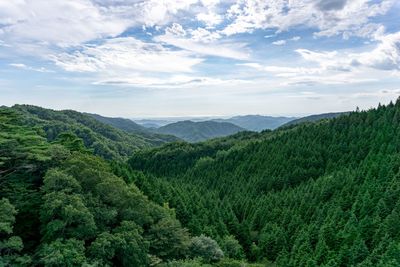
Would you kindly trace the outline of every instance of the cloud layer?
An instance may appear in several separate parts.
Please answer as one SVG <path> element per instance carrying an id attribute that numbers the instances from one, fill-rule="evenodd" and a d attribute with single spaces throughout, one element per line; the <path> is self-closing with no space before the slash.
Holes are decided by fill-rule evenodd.
<path id="1" fill-rule="evenodd" d="M 15 0 L 11 1 L 0 1 L 0 58 L 4 63 L 2 67 L 9 76 L 4 78 L 12 84 L 17 72 L 31 73 L 32 79 L 40 74 L 42 79 L 52 81 L 54 86 L 61 86 L 67 80 L 76 82 L 80 88 L 86 85 L 151 89 L 170 88 L 190 90 L 197 88 L 213 88 L 230 94 L 240 89 L 255 94 L 277 90 L 288 91 L 306 87 L 327 86 L 368 86 L 385 79 L 392 83 L 398 82 L 400 78 L 400 26 L 397 22 L 400 6 L 397 0 L 277 0 L 273 1 L 257 0 L 61 0 L 54 1 L 38 0 Z"/>

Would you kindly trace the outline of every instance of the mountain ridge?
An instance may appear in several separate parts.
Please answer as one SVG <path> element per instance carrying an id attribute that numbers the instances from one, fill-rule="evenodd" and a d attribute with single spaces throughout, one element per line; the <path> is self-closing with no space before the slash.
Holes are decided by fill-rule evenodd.
<path id="1" fill-rule="evenodd" d="M 245 129 L 230 123 L 224 122 L 205 121 L 195 122 L 189 120 L 173 123 L 169 124 L 156 129 L 157 133 L 170 134 L 174 135 L 186 141 L 191 142 L 195 142 L 204 141 L 209 139 L 231 135 L 237 133 L 241 131 L 245 131 Z"/>

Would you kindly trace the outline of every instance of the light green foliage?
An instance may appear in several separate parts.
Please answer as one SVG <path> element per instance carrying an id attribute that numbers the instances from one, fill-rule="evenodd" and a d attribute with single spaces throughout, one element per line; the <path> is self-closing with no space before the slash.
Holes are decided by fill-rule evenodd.
<path id="1" fill-rule="evenodd" d="M 49 244 L 45 244 L 40 251 L 41 262 L 44 266 L 49 267 L 64 267 L 82 266 L 86 261 L 85 253 L 84 242 L 73 238 L 64 240 L 62 239 L 57 239 Z"/>
<path id="2" fill-rule="evenodd" d="M 242 247 L 236 238 L 232 235 L 228 235 L 224 237 L 222 241 L 222 246 L 221 246 L 225 256 L 234 259 L 243 259 L 244 257 L 244 252 Z"/>
<path id="3" fill-rule="evenodd" d="M 193 237 L 189 246 L 190 253 L 192 257 L 196 258 L 197 257 L 201 258 L 204 262 L 214 262 L 218 261 L 224 257 L 223 251 L 221 249 L 216 241 L 204 235 L 201 235 L 197 237 Z"/>
<path id="4" fill-rule="evenodd" d="M 157 255 L 162 259 L 176 259 L 184 257 L 187 253 L 190 239 L 189 240 L 189 235 L 187 230 L 182 228 L 180 224 L 176 219 L 169 217 L 165 217 L 152 226 L 149 231 L 147 237 L 150 243 L 150 251 L 152 254 Z"/>
<path id="5" fill-rule="evenodd" d="M 69 175 L 68 175 L 61 171 L 56 169 L 52 169 L 47 172 L 43 180 L 44 184 L 42 188 L 43 191 L 47 193 L 56 192 L 74 193 L 78 193 L 81 191 L 81 187 L 77 180 L 73 177 Z"/>
<path id="6" fill-rule="evenodd" d="M 15 216 L 17 212 L 14 207 L 9 201 L 8 199 L 2 198 L 0 201 L 0 234 L 2 235 L 7 234 L 11 234 L 13 230 L 13 225 L 15 221 Z"/>
<path id="7" fill-rule="evenodd" d="M 158 265 L 161 267 L 212 267 L 213 265 L 205 263 L 198 259 L 194 259 L 192 260 L 187 260 L 173 261 Z"/>
<path id="8" fill-rule="evenodd" d="M 87 239 L 92 238 L 96 230 L 96 225 L 93 216 L 88 208 L 86 207 L 85 202 L 81 194 L 79 194 L 81 187 L 76 179 L 58 170 L 49 170 L 44 179 L 44 184 L 42 189 L 45 193 L 43 197 L 44 198 L 44 202 L 42 206 L 40 215 L 41 221 L 44 226 L 42 231 L 43 235 L 43 240 L 46 242 L 59 238 L 68 238 Z"/>
<path id="9" fill-rule="evenodd" d="M 148 250 L 148 242 L 145 241 L 142 236 L 142 229 L 133 222 L 123 221 L 121 225 L 113 230 L 112 233 L 104 232 L 98 235 L 95 241 L 93 241 L 89 249 L 89 253 L 92 259 L 105 266 L 112 266 L 114 262 L 118 266 L 145 266 L 149 263 Z"/>
<path id="10" fill-rule="evenodd" d="M 92 238 L 95 233 L 96 229 L 95 221 L 89 209 L 85 206 L 84 201 L 79 194 L 67 194 L 64 192 L 52 192 L 44 195 L 44 203 L 41 209 L 41 220 L 44 226 L 43 231 L 43 239 L 46 241 L 55 239 L 56 237 L 86 239 Z"/>

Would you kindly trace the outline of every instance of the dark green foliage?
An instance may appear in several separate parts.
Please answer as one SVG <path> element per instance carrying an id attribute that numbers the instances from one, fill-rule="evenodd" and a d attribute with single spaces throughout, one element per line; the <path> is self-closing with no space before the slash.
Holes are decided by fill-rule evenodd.
<path id="1" fill-rule="evenodd" d="M 173 144 L 136 154 L 129 161 L 131 167 L 144 173 L 136 174 L 138 186 L 152 199 L 160 204 L 167 202 L 176 210 L 177 218 L 195 235 L 206 234 L 221 242 L 228 235 L 234 235 L 243 248 L 247 259 L 254 261 L 269 260 L 280 266 L 394 266 L 398 261 L 396 253 L 400 239 L 399 217 L 400 193 L 399 173 L 400 161 L 400 100 L 396 103 L 363 112 L 355 112 L 332 119 L 264 132 L 259 135 L 244 139 L 228 139 L 197 144 Z"/>
<path id="2" fill-rule="evenodd" d="M 48 142 L 44 137 L 45 133 L 41 129 L 26 124 L 27 115 L 8 108 L 0 108 L 0 184 L 1 197 L 8 197 L 0 199 L 0 266 L 147 266 L 150 262 L 150 258 L 158 258 L 164 261 L 185 257 L 189 240 L 188 230 L 182 228 L 173 211 L 167 207 L 163 207 L 152 202 L 132 183 L 128 185 L 122 178 L 114 174 L 111 170 L 119 168 L 121 174 L 130 174 L 129 167 L 124 171 L 122 163 L 114 163 L 113 167 L 105 160 L 94 155 L 83 144 L 82 139 L 69 132 L 58 134 L 54 142 Z"/>
<path id="3" fill-rule="evenodd" d="M 284 124 L 280 125 L 281 127 L 285 127 L 297 125 L 302 123 L 317 122 L 323 120 L 335 118 L 339 117 L 340 116 L 347 115 L 351 112 L 338 112 L 334 113 L 328 113 L 312 115 L 296 119 L 291 120 Z"/>
<path id="4" fill-rule="evenodd" d="M 84 242 L 74 239 L 69 239 L 65 240 L 61 239 L 57 239 L 49 244 L 45 244 L 39 253 L 40 259 L 40 263 L 45 266 L 58 267 L 64 266 L 68 267 L 77 266 L 81 266 L 86 263 L 86 259 L 84 251 Z"/>
<path id="5" fill-rule="evenodd" d="M 92 243 L 89 249 L 89 251 L 91 258 L 102 266 L 113 266 L 111 265 L 120 266 L 147 266 L 148 262 L 148 243 L 142 238 L 142 229 L 132 221 L 123 221 L 120 226 L 116 227 L 111 233 L 105 232 L 100 234 Z"/>
<path id="6" fill-rule="evenodd" d="M 120 160 L 140 147 L 147 147 L 151 144 L 128 143 L 138 138 L 72 111 L 55 112 L 29 106 L 0 109 L 0 266 L 264 266 L 381 266 L 400 266 L 400 101 L 394 104 L 363 112 L 354 112 L 346 116 L 259 133 L 242 132 L 232 136 L 194 144 L 180 142 L 153 149 L 145 149 L 134 153 L 127 163 Z M 105 150 L 98 150 L 96 144 L 103 143 Z M 250 265 L 244 261 L 259 262 Z"/>
<path id="7" fill-rule="evenodd" d="M 178 259 L 183 257 L 187 255 L 189 243 L 189 235 L 187 230 L 182 228 L 180 222 L 175 219 L 169 217 L 165 217 L 155 224 L 149 229 L 149 233 L 147 238 L 150 243 L 150 252 L 154 255 L 158 255 L 162 259 L 169 259 L 173 258 Z"/>
<path id="8" fill-rule="evenodd" d="M 16 105 L 11 109 L 23 114 L 22 119 L 27 126 L 39 127 L 44 130 L 46 139 L 51 142 L 56 140 L 67 145 L 70 149 L 81 148 L 82 144 L 87 148 L 92 150 L 95 154 L 107 159 L 121 159 L 131 155 L 135 151 L 139 149 L 158 145 L 176 140 L 168 136 L 157 135 L 138 132 L 128 132 L 115 128 L 96 119 L 89 115 L 70 110 L 58 111 L 27 105 Z M 78 137 L 79 139 L 73 138 Z"/>
<path id="9" fill-rule="evenodd" d="M 242 247 L 238 241 L 234 236 L 230 235 L 226 236 L 225 236 L 222 241 L 222 249 L 224 253 L 225 256 L 234 259 L 243 259 L 244 257 L 244 252 Z"/>
<path id="10" fill-rule="evenodd" d="M 9 200 L 4 198 L 0 200 L 0 266 L 11 266 L 15 265 L 22 266 L 27 266 L 30 264 L 31 260 L 29 256 L 19 254 L 23 248 L 23 243 L 21 238 L 13 235 L 13 225 L 15 222 L 15 216 L 17 212 L 14 207 L 9 201 Z"/>

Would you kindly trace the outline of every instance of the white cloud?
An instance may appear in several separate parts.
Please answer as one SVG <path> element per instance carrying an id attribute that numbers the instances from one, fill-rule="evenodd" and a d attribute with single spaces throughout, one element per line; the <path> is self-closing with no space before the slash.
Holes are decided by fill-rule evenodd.
<path id="1" fill-rule="evenodd" d="M 164 73 L 187 72 L 192 72 L 192 67 L 203 61 L 201 58 L 195 58 L 183 51 L 173 51 L 165 48 L 159 44 L 143 42 L 132 37 L 127 37 L 123 38 L 116 38 L 108 40 L 101 44 L 97 45 L 84 45 L 77 50 L 71 53 L 54 54 L 50 58 L 57 65 L 68 71 L 87 72 L 122 73 L 127 75 L 138 72 L 157 72 Z"/>
<path id="2" fill-rule="evenodd" d="M 37 68 L 25 65 L 26 64 L 20 63 L 10 63 L 9 66 L 20 69 L 33 71 L 46 73 L 49 72 L 55 72 L 51 70 L 49 70 L 43 67 Z"/>
<path id="3" fill-rule="evenodd" d="M 352 55 L 350 56 L 353 58 L 352 63 L 355 64 L 360 64 L 374 68 L 378 69 L 387 70 L 400 70 L 400 32 L 395 33 L 376 37 L 379 42 L 378 46 L 370 52 L 366 52 L 358 54 Z"/>
<path id="4" fill-rule="evenodd" d="M 197 20 L 204 22 L 208 28 L 211 28 L 219 24 L 223 21 L 223 17 L 220 15 L 213 12 L 208 12 L 210 13 L 201 13 L 196 15 Z"/>
<path id="5" fill-rule="evenodd" d="M 173 23 L 171 27 L 169 27 L 166 29 L 166 33 L 174 35 L 181 37 L 185 36 L 186 34 L 186 32 L 181 25 L 177 23 Z"/>
<path id="6" fill-rule="evenodd" d="M 157 36 L 153 39 L 157 42 L 165 43 L 196 54 L 203 55 L 231 58 L 240 60 L 244 60 L 249 58 L 248 50 L 245 48 L 247 44 L 239 43 L 219 42 L 217 41 L 220 36 L 216 33 L 212 33 L 205 29 L 199 28 L 195 30 L 190 31 L 192 37 L 187 37 L 187 38 L 177 35 L 172 34 L 168 27 L 165 33 L 166 34 Z"/>
<path id="7" fill-rule="evenodd" d="M 206 29 L 202 28 L 198 28 L 190 31 L 191 37 L 191 39 L 197 42 L 199 42 L 208 43 L 213 42 L 221 38 L 221 36 L 220 34 L 216 32 L 212 32 Z"/>
<path id="8" fill-rule="evenodd" d="M 282 46 L 286 44 L 290 41 L 291 41 L 295 42 L 300 40 L 302 38 L 299 36 L 295 36 L 291 38 L 286 40 L 279 40 L 272 42 L 273 45 Z"/>
<path id="9" fill-rule="evenodd" d="M 278 40 L 271 43 L 274 45 L 276 45 L 281 46 L 286 44 L 286 40 Z"/>
<path id="10" fill-rule="evenodd" d="M 44 0 L 26 1 L 19 0 L 15 1 L 0 1 L 0 24 L 6 25 L 0 29 L 0 37 L 4 40 L 8 40 L 16 43 L 21 42 L 36 42 L 54 44 L 62 46 L 69 45 L 75 45 L 87 41 L 100 38 L 116 36 L 121 33 L 133 23 L 122 17 L 118 16 L 111 9 L 105 8 L 100 8 L 88 0 L 66 0 L 48 1 Z"/>
<path id="11" fill-rule="evenodd" d="M 315 36 L 332 36 L 342 34 L 344 38 L 354 35 L 366 37 L 373 33 L 373 29 L 376 25 L 369 22 L 370 18 L 385 14 L 395 2 L 395 0 L 383 0 L 378 3 L 367 0 L 338 1 L 326 0 L 317 2 L 306 0 L 291 1 L 283 0 L 270 1 L 258 0 L 239 0 L 231 6 L 227 12 L 227 17 L 232 21 L 221 32 L 229 36 L 234 34 L 254 31 L 256 29 L 277 29 L 280 31 L 285 31 L 291 28 L 302 25 L 317 29 Z"/>
<path id="12" fill-rule="evenodd" d="M 341 54 L 337 51 L 326 52 L 317 52 L 304 49 L 300 49 L 296 50 L 305 60 L 318 63 L 322 67 L 326 69 L 349 70 L 358 67 L 365 67 L 383 70 L 400 70 L 400 32 L 396 32 L 398 33 L 377 35 L 374 37 L 378 43 L 371 51 L 358 53 L 343 52 Z"/>
<path id="13" fill-rule="evenodd" d="M 273 75 L 278 81 L 281 80 L 281 85 L 289 86 L 292 85 L 307 85 L 324 84 L 328 85 L 362 83 L 373 82 L 381 80 L 382 76 L 390 76 L 397 77 L 400 73 L 400 32 L 389 34 L 375 34 L 376 46 L 367 52 L 345 51 L 314 51 L 306 49 L 299 49 L 295 50 L 304 61 L 296 63 L 302 67 L 264 65 L 257 63 L 246 63 L 238 65 L 249 67 Z M 392 71 L 389 75 L 387 71 Z"/>
<path id="14" fill-rule="evenodd" d="M 206 86 L 231 85 L 244 84 L 249 82 L 245 80 L 235 79 L 225 79 L 213 78 L 202 76 L 175 75 L 162 79 L 157 77 L 136 75 L 136 77 L 120 77 L 116 76 L 96 81 L 94 84 L 109 85 L 133 86 L 137 87 L 156 88 L 177 88 L 199 86 Z"/>
<path id="15" fill-rule="evenodd" d="M 148 26 L 164 25 L 169 23 L 180 11 L 184 10 L 188 10 L 194 4 L 198 3 L 198 0 L 151 0 L 147 1 L 143 1 L 135 6 L 135 10 L 138 10 L 138 14 L 140 21 Z"/>

